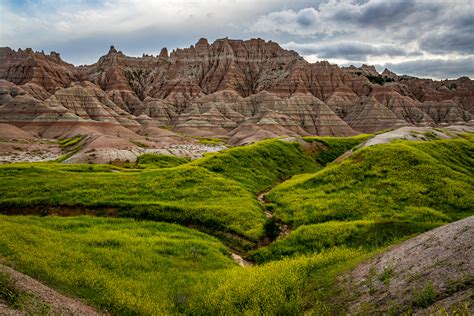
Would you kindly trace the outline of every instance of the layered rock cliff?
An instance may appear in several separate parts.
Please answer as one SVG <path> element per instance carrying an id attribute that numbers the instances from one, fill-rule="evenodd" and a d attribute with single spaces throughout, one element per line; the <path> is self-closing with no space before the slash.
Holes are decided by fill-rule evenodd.
<path id="1" fill-rule="evenodd" d="M 308 63 L 295 52 L 283 49 L 276 43 L 260 39 L 234 40 L 224 38 L 210 44 L 205 38 L 188 48 L 175 50 L 170 53 L 165 47 L 157 56 L 128 57 L 114 47 L 95 64 L 77 67 L 62 61 L 58 53 L 46 54 L 29 49 L 16 51 L 9 48 L 0 48 L 0 123 L 12 124 L 38 136 L 64 137 L 79 133 L 109 134 L 118 137 L 131 137 L 144 136 L 145 131 L 169 130 L 190 136 L 226 138 L 231 144 L 240 144 L 274 136 L 320 135 L 344 136 L 393 128 L 406 125 L 433 126 L 441 124 L 470 124 L 474 114 L 474 82 L 465 77 L 456 80 L 436 81 L 397 75 L 387 69 L 380 75 L 373 66 L 339 68 L 326 62 Z"/>

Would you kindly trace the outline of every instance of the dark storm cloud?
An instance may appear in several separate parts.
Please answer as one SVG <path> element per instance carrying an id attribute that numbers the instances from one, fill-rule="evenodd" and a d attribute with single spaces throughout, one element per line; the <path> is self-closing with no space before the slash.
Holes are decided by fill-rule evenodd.
<path id="1" fill-rule="evenodd" d="M 420 48 L 425 51 L 432 53 L 439 54 L 457 52 L 455 53 L 472 54 L 474 51 L 474 30 L 470 33 L 461 33 L 457 30 L 453 30 L 446 32 L 440 33 L 430 34 L 424 37 L 420 42 Z"/>
<path id="2" fill-rule="evenodd" d="M 259 18 L 252 29 L 264 31 L 287 33 L 297 35 L 304 35 L 312 37 L 316 34 L 331 34 L 342 32 L 355 34 L 367 31 L 392 32 L 386 36 L 412 36 L 419 32 L 430 30 L 444 17 L 446 12 L 451 12 L 452 3 L 440 1 L 408 0 L 396 0 L 392 1 L 382 0 L 360 1 L 338 0 L 322 2 L 319 6 L 314 5 L 300 10 L 290 9 L 272 12 Z M 470 0 L 455 0 L 455 3 L 466 2 Z"/>
<path id="3" fill-rule="evenodd" d="M 341 59 L 365 61 L 370 56 L 385 56 L 389 57 L 408 56 L 416 56 L 421 54 L 418 52 L 411 52 L 397 46 L 384 44 L 382 45 L 373 45 L 368 43 L 352 41 L 339 41 L 341 42 L 336 42 L 317 44 L 300 44 L 292 42 L 285 44 L 284 47 L 290 49 L 295 50 L 304 55 L 316 55 L 320 58 L 326 59 L 337 58 Z"/>
<path id="4" fill-rule="evenodd" d="M 463 76 L 467 76 L 474 79 L 474 56 L 468 56 L 470 57 L 458 58 L 449 60 L 435 59 L 428 59 L 416 61 L 411 61 L 394 64 L 395 63 L 387 63 L 383 65 L 378 65 L 377 68 L 380 69 L 387 68 L 399 74 L 405 74 L 415 76 L 442 79 L 447 79 L 458 78 Z"/>
<path id="5" fill-rule="evenodd" d="M 290 38 L 284 46 L 310 58 L 344 61 L 369 62 L 394 59 L 397 63 L 397 67 L 414 75 L 444 77 L 452 77 L 471 71 L 474 51 L 474 2 L 470 0 L 454 0 L 450 1 L 434 0 L 330 0 L 317 6 L 313 6 L 298 10 L 289 9 L 273 12 L 259 18 L 253 28 L 254 32 L 265 32 L 269 34 L 276 34 L 280 37 Z M 440 63 L 436 70 L 436 62 Z M 471 64 L 463 66 L 463 62 Z"/>
<path id="6" fill-rule="evenodd" d="M 317 16 L 314 11 L 316 11 L 310 8 L 300 10 L 297 15 L 296 20 L 301 26 L 306 27 L 311 25 L 317 22 Z"/>
<path id="7" fill-rule="evenodd" d="M 360 5 L 353 3 L 345 5 L 331 6 L 327 6 L 328 12 L 328 19 L 336 23 L 352 24 L 362 27 L 373 27 L 382 28 L 399 23 L 407 17 L 415 12 L 416 4 L 415 0 L 397 1 L 383 1 L 378 0 L 364 3 Z"/>
<path id="8" fill-rule="evenodd" d="M 474 5 L 470 7 L 466 7 L 462 13 L 453 15 L 451 23 L 446 23 L 441 29 L 425 34 L 420 41 L 420 48 L 426 51 L 437 54 L 444 53 L 450 53 L 455 52 L 465 54 L 474 54 Z"/>

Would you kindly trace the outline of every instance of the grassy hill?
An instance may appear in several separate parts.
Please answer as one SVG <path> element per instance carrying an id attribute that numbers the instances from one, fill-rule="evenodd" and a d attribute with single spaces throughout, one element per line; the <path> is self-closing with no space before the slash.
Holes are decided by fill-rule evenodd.
<path id="1" fill-rule="evenodd" d="M 470 215 L 474 214 L 474 144 L 471 137 L 467 139 L 459 138 L 450 140 L 435 140 L 428 142 L 398 141 L 393 143 L 362 148 L 342 162 L 333 164 L 314 174 L 298 175 L 276 187 L 265 197 L 272 202 L 269 206 L 278 219 L 296 228 L 290 235 L 253 254 L 254 259 L 259 261 L 274 260 L 284 256 L 322 251 L 320 250 L 342 245 L 370 250 L 393 243 L 406 237 Z"/>
<path id="2" fill-rule="evenodd" d="M 321 167 L 311 156 L 304 153 L 299 144 L 274 140 L 269 140 L 249 146 L 230 149 L 189 163 L 179 159 L 148 154 L 140 157 L 136 165 L 126 168 L 108 165 L 67 165 L 56 163 L 34 163 L 2 165 L 0 169 L 1 184 L 0 189 L 0 209 L 9 214 L 46 214 L 50 213 L 67 214 L 82 214 L 109 215 L 178 223 L 192 226 L 223 237 L 231 238 L 237 247 L 251 247 L 263 234 L 262 228 L 266 220 L 264 213 L 255 196 L 257 192 L 297 173 L 315 171 Z"/>
<path id="3" fill-rule="evenodd" d="M 14 164 L 0 166 L 0 210 L 10 216 L 0 216 L 0 254 L 8 264 L 68 294 L 86 299 L 91 304 L 118 314 L 155 314 L 159 313 L 208 315 L 221 314 L 300 314 L 307 311 L 320 315 L 344 313 L 346 306 L 331 299 L 338 295 L 337 277 L 364 259 L 402 240 L 452 221 L 474 214 L 474 138 L 468 134 L 454 139 L 420 142 L 402 141 L 356 149 L 369 135 L 346 138 L 310 137 L 298 142 L 271 140 L 208 155 L 192 162 L 154 155 L 143 156 L 137 163 L 120 167 L 108 165 L 66 165 L 55 163 Z M 288 225 L 291 229 L 289 234 L 269 244 L 265 238 L 267 220 L 265 209 L 271 212 L 279 225 Z M 257 262 L 256 266 L 244 268 L 233 262 L 228 245 Z M 15 214 L 98 215 L 129 218 L 69 217 L 23 217 Z M 257 194 L 268 190 L 266 205 L 257 200 Z M 333 161 L 349 150 L 354 152 L 344 160 Z"/>
<path id="4" fill-rule="evenodd" d="M 217 314 L 238 314 L 244 312 L 252 314 L 270 313 L 293 314 L 301 312 L 306 308 L 301 293 L 309 283 L 324 285 L 330 283 L 331 277 L 318 274 L 321 268 L 333 269 L 360 255 L 357 251 L 343 250 L 334 250 L 323 254 L 282 261 L 261 266 L 246 268 L 239 267 L 230 257 L 225 247 L 216 239 L 194 230 L 171 224 L 125 219 L 111 219 L 91 217 L 46 217 L 0 216 L 0 252 L 5 261 L 19 270 L 65 293 L 84 299 L 92 305 L 117 314 L 160 314 L 164 313 Z M 320 276 L 314 280 L 308 276 Z"/>
<path id="5" fill-rule="evenodd" d="M 231 268 L 236 265 L 228 255 L 227 249 L 217 240 L 205 234 L 173 224 L 149 222 L 139 222 L 127 219 L 111 219 L 88 217 L 61 218 L 53 217 L 34 217 L 0 216 L 0 252 L 7 262 L 13 264 L 20 270 L 53 286 L 62 291 L 87 300 L 90 304 L 117 313 L 136 313 L 155 314 L 166 309 L 170 312 L 179 307 L 181 296 L 185 296 L 193 284 L 202 282 L 205 273 Z"/>
<path id="6" fill-rule="evenodd" d="M 383 219 L 399 219 L 422 220 L 426 215 L 441 218 L 447 216 L 453 219 L 467 216 L 474 204 L 473 184 L 474 164 L 474 141 L 466 139 L 454 139 L 425 142 L 398 141 L 393 143 L 363 148 L 341 163 L 331 165 L 317 173 L 296 176 L 275 188 L 267 197 L 275 203 L 275 214 L 284 221 L 296 225 L 325 222 L 332 220 Z"/>

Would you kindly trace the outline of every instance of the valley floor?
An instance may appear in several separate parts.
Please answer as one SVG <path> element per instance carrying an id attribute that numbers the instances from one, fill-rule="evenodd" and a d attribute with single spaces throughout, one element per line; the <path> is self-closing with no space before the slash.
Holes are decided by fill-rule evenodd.
<path id="1" fill-rule="evenodd" d="M 9 309 L 28 311 L 30 305 L 41 307 L 38 313 L 47 313 L 59 307 L 40 291 L 32 303 L 16 300 L 14 289 L 30 293 L 31 287 L 12 287 L 13 279 L 24 278 L 9 268 L 13 268 L 79 301 L 70 301 L 87 310 L 85 303 L 101 312 L 116 314 L 286 314 L 394 313 L 450 310 L 461 315 L 472 313 L 473 238 L 474 190 L 474 137 L 468 130 L 434 130 L 417 129 L 390 132 L 386 135 L 364 135 L 343 138 L 323 137 L 263 141 L 252 145 L 228 149 L 192 160 L 150 153 L 140 156 L 137 161 L 112 165 L 63 164 L 54 162 L 5 164 L 0 167 L 0 212 L 0 247 L 2 262 L 0 297 Z M 81 139 L 65 141 L 74 147 Z"/>

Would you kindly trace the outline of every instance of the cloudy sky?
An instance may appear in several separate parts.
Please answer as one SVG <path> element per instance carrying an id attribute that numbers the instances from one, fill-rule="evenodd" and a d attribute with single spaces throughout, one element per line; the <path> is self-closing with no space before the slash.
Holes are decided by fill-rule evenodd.
<path id="1" fill-rule="evenodd" d="M 468 0 L 287 0 L 114 0 L 0 0 L 0 46 L 60 52 L 63 59 L 74 64 L 92 63 L 107 52 L 111 44 L 128 55 L 139 56 L 143 53 L 157 54 L 163 46 L 168 48 L 187 47 L 203 37 L 213 40 L 224 37 L 243 39 L 258 37 L 278 42 L 285 48 L 295 50 L 309 61 L 325 60 L 342 65 L 374 64 L 380 72 L 385 66 L 398 73 L 442 79 L 459 77 L 465 75 L 474 78 L 474 0 Z"/>

